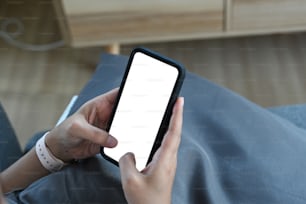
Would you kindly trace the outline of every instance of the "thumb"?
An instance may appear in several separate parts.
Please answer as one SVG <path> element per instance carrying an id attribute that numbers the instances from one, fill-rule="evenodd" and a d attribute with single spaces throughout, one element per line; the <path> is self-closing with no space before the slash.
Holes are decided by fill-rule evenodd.
<path id="1" fill-rule="evenodd" d="M 134 154 L 132 153 L 127 153 L 121 157 L 119 161 L 119 165 L 120 169 L 122 184 L 124 185 L 137 179 L 139 172 L 136 167 L 136 163 Z"/>

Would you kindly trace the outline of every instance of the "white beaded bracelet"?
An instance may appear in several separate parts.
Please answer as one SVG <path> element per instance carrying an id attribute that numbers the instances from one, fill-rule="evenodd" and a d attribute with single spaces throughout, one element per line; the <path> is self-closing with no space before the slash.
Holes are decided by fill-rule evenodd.
<path id="1" fill-rule="evenodd" d="M 44 168 L 51 172 L 55 172 L 60 170 L 61 169 L 62 169 L 65 164 L 63 161 L 55 157 L 52 153 L 48 148 L 45 143 L 45 136 L 50 132 L 47 132 L 38 140 L 35 147 L 36 151 L 36 153 L 41 163 Z"/>

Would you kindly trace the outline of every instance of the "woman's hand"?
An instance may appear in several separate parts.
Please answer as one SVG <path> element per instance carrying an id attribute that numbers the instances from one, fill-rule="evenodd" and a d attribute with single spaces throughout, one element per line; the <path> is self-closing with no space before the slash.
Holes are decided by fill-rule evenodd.
<path id="1" fill-rule="evenodd" d="M 58 126 L 53 129 L 46 137 L 46 144 L 52 153 L 58 158 L 66 162 L 75 159 L 81 159 L 93 156 L 100 152 L 100 146 L 109 147 L 115 147 L 117 144 L 117 140 L 102 129 L 105 129 L 111 113 L 119 89 L 114 89 L 85 103 L 78 111 Z"/>
<path id="2" fill-rule="evenodd" d="M 105 94 L 97 97 L 86 103 L 74 114 L 63 122 L 63 123 L 56 127 L 46 136 L 45 141 L 46 145 L 53 154 L 55 156 L 63 161 L 67 162 L 76 159 L 81 159 L 93 156 L 100 152 L 100 146 L 113 147 L 117 145 L 117 140 L 103 130 L 107 124 L 119 89 L 115 89 Z M 0 180 L 2 180 L 2 189 L 4 193 L 25 188 L 26 187 L 38 179 L 49 174 L 51 172 L 44 168 L 38 158 L 34 147 L 26 154 L 16 162 L 0 174 Z"/>
<path id="3" fill-rule="evenodd" d="M 175 175 L 177 162 L 177 153 L 180 143 L 183 114 L 183 105 L 184 101 L 183 98 L 179 98 L 174 106 L 172 115 L 168 130 L 159 149 L 158 149 L 149 165 L 145 169 L 140 172 L 136 169 L 135 163 L 136 165 L 134 154 L 128 153 L 121 158 L 119 162 L 120 166 L 123 189 L 126 198 L 129 204 L 148 204 L 150 203 L 154 204 L 159 203 L 163 204 L 167 203 L 171 203 L 171 197 L 172 187 Z"/>

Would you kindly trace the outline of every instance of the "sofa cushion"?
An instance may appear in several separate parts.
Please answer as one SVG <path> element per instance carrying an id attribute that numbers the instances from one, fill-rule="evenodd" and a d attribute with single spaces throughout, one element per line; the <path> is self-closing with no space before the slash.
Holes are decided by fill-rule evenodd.
<path id="1" fill-rule="evenodd" d="M 0 171 L 4 170 L 5 169 L 19 158 L 21 157 L 22 153 L 22 152 L 13 128 L 10 123 L 5 111 L 0 102 Z"/>

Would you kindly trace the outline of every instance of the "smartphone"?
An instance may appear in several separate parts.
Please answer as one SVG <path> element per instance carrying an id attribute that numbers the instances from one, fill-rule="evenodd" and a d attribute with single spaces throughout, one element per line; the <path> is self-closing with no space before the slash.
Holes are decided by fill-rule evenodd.
<path id="1" fill-rule="evenodd" d="M 104 158 L 117 165 L 121 156 L 128 152 L 133 152 L 135 156 L 137 170 L 143 170 L 151 160 L 155 152 L 161 144 L 163 137 L 168 128 L 169 123 L 171 116 L 173 107 L 179 94 L 185 75 L 185 69 L 178 63 L 159 54 L 144 48 L 136 48 L 131 53 L 125 73 L 121 84 L 119 90 L 118 96 L 106 130 L 118 140 L 118 145 L 114 148 L 105 148 L 101 147 L 101 153 Z"/>

